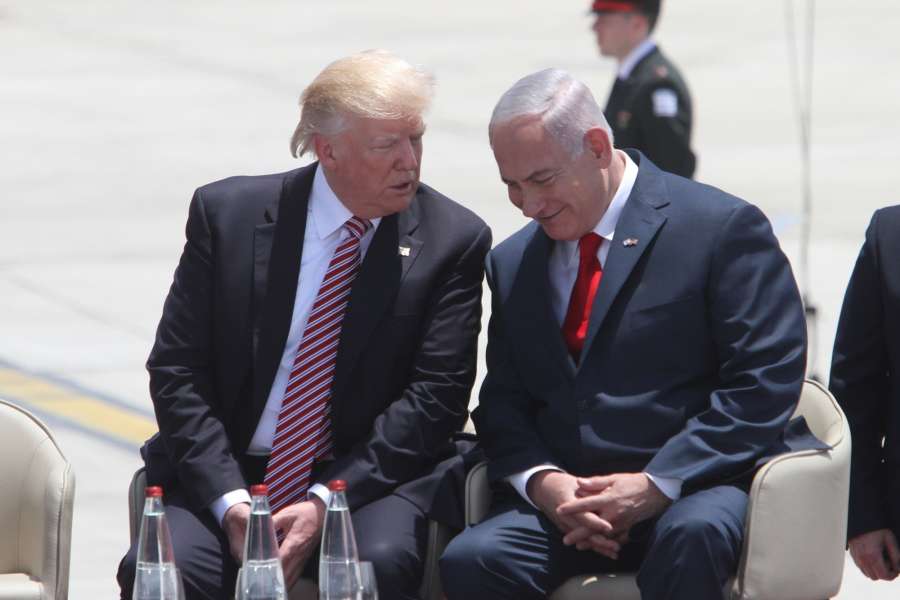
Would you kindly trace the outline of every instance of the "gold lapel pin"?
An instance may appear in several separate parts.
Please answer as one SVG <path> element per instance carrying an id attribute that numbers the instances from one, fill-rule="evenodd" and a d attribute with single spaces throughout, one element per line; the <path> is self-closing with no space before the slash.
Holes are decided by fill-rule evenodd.
<path id="1" fill-rule="evenodd" d="M 624 240 L 623 241 L 623 246 L 626 247 L 632 247 L 637 245 L 638 241 L 638 239 L 634 238 L 628 238 Z"/>
<path id="2" fill-rule="evenodd" d="M 399 255 L 405 257 L 411 256 L 410 255 L 410 247 L 403 246 L 399 246 L 398 251 Z"/>

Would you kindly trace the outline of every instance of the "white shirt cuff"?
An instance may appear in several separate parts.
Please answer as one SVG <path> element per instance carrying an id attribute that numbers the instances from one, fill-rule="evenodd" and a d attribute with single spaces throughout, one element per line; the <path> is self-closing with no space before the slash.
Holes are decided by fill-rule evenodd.
<path id="1" fill-rule="evenodd" d="M 537 509 L 538 508 L 529 497 L 527 491 L 527 484 L 531 477 L 538 472 L 547 470 L 562 471 L 560 468 L 552 464 L 543 464 L 528 469 L 519 473 L 507 476 L 505 479 L 520 495 L 524 499 L 532 506 Z"/>
<path id="2" fill-rule="evenodd" d="M 249 493 L 246 489 L 237 489 L 226 493 L 212 502 L 209 507 L 221 527 L 225 514 L 228 509 L 237 504 L 241 503 L 245 503 L 249 504 L 251 500 Z"/>
<path id="3" fill-rule="evenodd" d="M 683 481 L 679 479 L 656 476 L 646 472 L 643 472 L 657 488 L 667 497 L 673 501 L 677 500 L 680 498 Z"/>
<path id="4" fill-rule="evenodd" d="M 324 503 L 326 507 L 328 507 L 331 493 L 329 489 L 323 484 L 316 483 L 311 486 L 308 491 L 308 498 L 312 495 L 319 497 Z"/>

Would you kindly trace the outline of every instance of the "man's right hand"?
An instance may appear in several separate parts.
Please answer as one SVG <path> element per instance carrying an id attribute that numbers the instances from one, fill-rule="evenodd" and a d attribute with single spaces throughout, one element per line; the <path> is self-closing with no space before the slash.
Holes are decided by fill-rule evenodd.
<path id="1" fill-rule="evenodd" d="M 250 509 L 249 504 L 241 502 L 230 507 L 225 513 L 223 517 L 222 526 L 229 541 L 229 546 L 231 554 L 237 564 L 241 564 L 243 558 L 244 542 L 249 521 Z"/>
<path id="2" fill-rule="evenodd" d="M 858 567 L 866 576 L 873 580 L 894 580 L 900 572 L 900 549 L 896 538 L 890 529 L 880 529 L 856 536 L 849 541 L 849 548 L 851 556 Z"/>
<path id="3" fill-rule="evenodd" d="M 533 503 L 565 534 L 572 534 L 573 544 L 580 550 L 589 549 L 615 560 L 621 547 L 621 540 L 611 538 L 612 527 L 608 522 L 592 512 L 584 512 L 568 515 L 559 515 L 557 509 L 560 505 L 576 499 L 576 492 L 579 487 L 577 478 L 564 472 L 553 470 L 546 470 L 534 474 L 528 481 L 526 490 Z"/>

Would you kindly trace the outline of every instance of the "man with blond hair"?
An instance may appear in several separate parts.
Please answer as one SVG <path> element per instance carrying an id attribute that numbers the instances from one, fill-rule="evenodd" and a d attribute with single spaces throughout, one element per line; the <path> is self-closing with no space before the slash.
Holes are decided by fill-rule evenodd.
<path id="1" fill-rule="evenodd" d="M 415 598 L 421 577 L 427 517 L 453 523 L 452 507 L 438 505 L 441 476 L 454 458 L 453 434 L 464 426 L 474 376 L 484 257 L 490 246 L 490 230 L 477 216 L 419 181 L 424 123 L 433 88 L 430 75 L 385 51 L 369 51 L 338 60 L 324 69 L 301 95 L 301 118 L 290 144 L 294 156 L 312 151 L 318 161 L 288 173 L 227 179 L 198 188 L 189 207 L 186 243 L 147 364 L 159 431 L 142 449 L 149 483 L 163 485 L 175 550 L 188 598 L 230 598 L 247 528 L 250 484 L 265 483 L 281 537 L 280 552 L 288 588 L 302 575 L 313 576 L 330 480 L 345 480 L 361 558 L 374 563 L 380 590 L 385 598 Z M 134 547 L 119 566 L 122 598 L 130 598 L 134 569 Z"/>

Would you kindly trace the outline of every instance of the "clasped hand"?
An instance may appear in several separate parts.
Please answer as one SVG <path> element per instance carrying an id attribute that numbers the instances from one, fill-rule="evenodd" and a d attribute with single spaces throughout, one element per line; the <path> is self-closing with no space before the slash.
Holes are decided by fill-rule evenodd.
<path id="1" fill-rule="evenodd" d="M 576 477 L 559 471 L 543 471 L 533 476 L 529 483 L 529 494 L 538 506 L 557 526 L 564 533 L 563 542 L 568 545 L 574 545 L 580 550 L 591 550 L 613 559 L 617 559 L 622 546 L 627 540 L 631 527 L 641 521 L 651 518 L 666 509 L 671 501 L 642 473 L 623 473 L 583 478 Z"/>
<path id="2" fill-rule="evenodd" d="M 282 564 L 286 586 L 289 590 L 300 576 L 306 562 L 318 544 L 324 519 L 325 505 L 317 496 L 310 500 L 287 506 L 273 516 L 274 530 L 284 532 L 284 537 L 279 547 L 279 554 Z M 241 503 L 233 506 L 226 512 L 223 521 L 223 527 L 229 540 L 230 552 L 237 563 L 242 562 L 244 541 L 249 517 L 249 505 Z"/>

